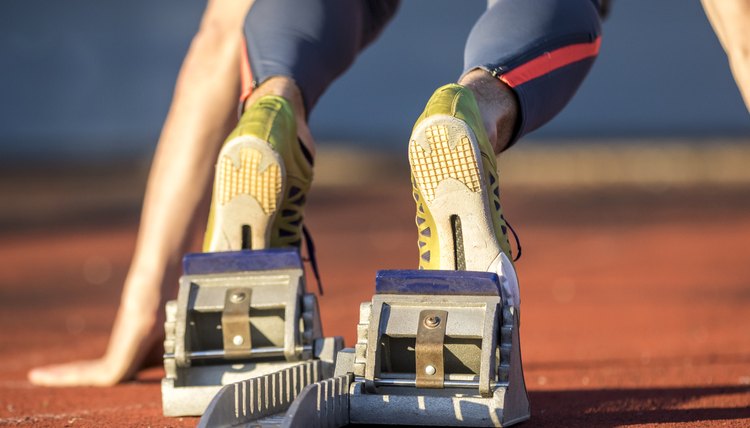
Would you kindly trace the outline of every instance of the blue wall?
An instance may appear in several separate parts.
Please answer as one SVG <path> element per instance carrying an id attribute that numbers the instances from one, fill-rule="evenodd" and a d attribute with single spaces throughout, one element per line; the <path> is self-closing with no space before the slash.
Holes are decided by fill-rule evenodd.
<path id="1" fill-rule="evenodd" d="M 205 2 L 194 0 L 137 0 L 110 2 L 91 0 L 3 0 L 0 4 L 0 157 L 42 152 L 52 155 L 75 155 L 83 151 L 102 155 L 141 154 L 151 152 L 166 113 L 177 70 L 197 25 Z M 726 59 L 697 0 L 616 0 L 612 17 L 605 23 L 602 53 L 587 81 L 569 107 L 543 130 L 532 135 L 540 137 L 750 136 L 750 118 L 732 81 Z M 406 0 L 399 15 L 378 42 L 365 52 L 349 73 L 332 87 L 312 116 L 312 126 L 320 140 L 354 140 L 356 144 L 373 144 L 399 147 L 407 137 L 413 121 L 434 88 L 456 78 L 461 69 L 463 43 L 474 20 L 484 9 L 484 1 Z"/>

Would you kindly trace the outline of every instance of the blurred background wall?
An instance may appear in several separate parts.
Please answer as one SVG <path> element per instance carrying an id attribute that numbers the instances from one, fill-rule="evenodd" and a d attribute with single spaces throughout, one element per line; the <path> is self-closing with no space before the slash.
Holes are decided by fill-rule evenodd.
<path id="1" fill-rule="evenodd" d="M 145 157 L 151 153 L 167 110 L 178 68 L 199 22 L 205 0 L 137 0 L 121 1 L 77 0 L 3 0 L 0 6 L 0 159 L 9 160 L 41 155 L 45 157 Z M 599 140 L 616 139 L 621 144 L 657 137 L 706 140 L 716 137 L 740 138 L 750 136 L 750 120 L 732 79 L 726 58 L 697 0 L 615 0 L 611 18 L 605 22 L 602 52 L 591 74 L 567 109 L 545 128 L 531 135 L 535 139 Z M 377 43 L 365 52 L 349 73 L 331 88 L 312 115 L 312 128 L 320 141 L 401 150 L 416 116 L 434 88 L 457 78 L 461 70 L 464 39 L 485 5 L 485 1 L 406 0 L 395 20 Z"/>

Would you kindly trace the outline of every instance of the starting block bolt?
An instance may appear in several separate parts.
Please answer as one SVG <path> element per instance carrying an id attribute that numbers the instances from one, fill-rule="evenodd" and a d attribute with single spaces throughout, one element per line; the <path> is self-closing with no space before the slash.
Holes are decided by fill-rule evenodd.
<path id="1" fill-rule="evenodd" d="M 247 298 L 247 294 L 243 292 L 234 292 L 230 297 L 231 302 L 235 303 L 239 303 L 243 301 Z"/>
<path id="2" fill-rule="evenodd" d="M 429 328 L 433 329 L 439 326 L 440 325 L 441 319 L 437 316 L 431 316 L 424 319 L 424 325 Z"/>
<path id="3" fill-rule="evenodd" d="M 436 369 L 435 367 L 431 365 L 427 365 L 426 367 L 425 365 L 425 373 L 428 375 L 433 375 L 436 373 Z"/>
<path id="4" fill-rule="evenodd" d="M 244 342 L 244 340 L 242 336 L 241 335 L 237 335 L 233 337 L 232 341 L 235 346 L 241 346 Z"/>

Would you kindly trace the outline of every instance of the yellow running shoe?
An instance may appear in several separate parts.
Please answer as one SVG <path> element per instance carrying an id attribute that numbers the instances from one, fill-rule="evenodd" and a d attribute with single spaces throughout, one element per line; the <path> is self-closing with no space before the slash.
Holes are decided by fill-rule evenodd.
<path id="1" fill-rule="evenodd" d="M 210 214 L 203 247 L 204 252 L 227 251 L 245 249 L 262 249 L 271 247 L 300 246 L 301 240 L 305 198 L 312 181 L 312 163 L 305 155 L 298 139 L 294 114 L 288 101 L 278 96 L 264 96 L 245 111 L 235 129 L 229 136 L 221 150 L 217 161 Z"/>
<path id="2" fill-rule="evenodd" d="M 499 197 L 499 187 L 496 158 L 488 139 L 474 95 L 469 89 L 457 84 L 449 84 L 438 89 L 427 103 L 424 111 L 415 124 L 409 145 L 409 155 L 414 197 L 417 207 L 416 222 L 418 229 L 419 269 L 490 271 L 512 270 L 511 251 L 507 233 L 507 225 L 503 217 Z"/>

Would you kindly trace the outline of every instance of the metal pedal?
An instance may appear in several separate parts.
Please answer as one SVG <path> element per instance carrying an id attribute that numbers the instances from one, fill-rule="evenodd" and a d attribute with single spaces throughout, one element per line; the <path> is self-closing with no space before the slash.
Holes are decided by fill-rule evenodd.
<path id="1" fill-rule="evenodd" d="M 255 378 L 263 388 L 274 388 L 286 379 L 295 379 L 295 396 L 307 384 L 331 376 L 336 353 L 342 346 L 341 338 L 323 338 L 316 295 L 305 293 L 304 269 L 297 249 L 268 249 L 268 250 L 189 254 L 184 259 L 184 269 L 177 300 L 168 302 L 166 308 L 164 365 L 166 374 L 162 382 L 163 413 L 167 416 L 202 415 L 214 397 L 224 385 Z M 287 404 L 274 409 L 283 412 L 294 398 L 290 394 Z"/>
<path id="2" fill-rule="evenodd" d="M 371 302 L 361 305 L 358 339 L 353 358 L 341 358 L 341 365 L 350 360 L 354 380 L 350 388 L 349 406 L 351 423 L 444 426 L 508 426 L 528 419 L 530 414 L 521 363 L 518 326 L 519 320 L 518 308 L 511 305 L 515 300 L 496 273 L 457 271 L 380 271 L 376 283 L 376 293 Z"/>

